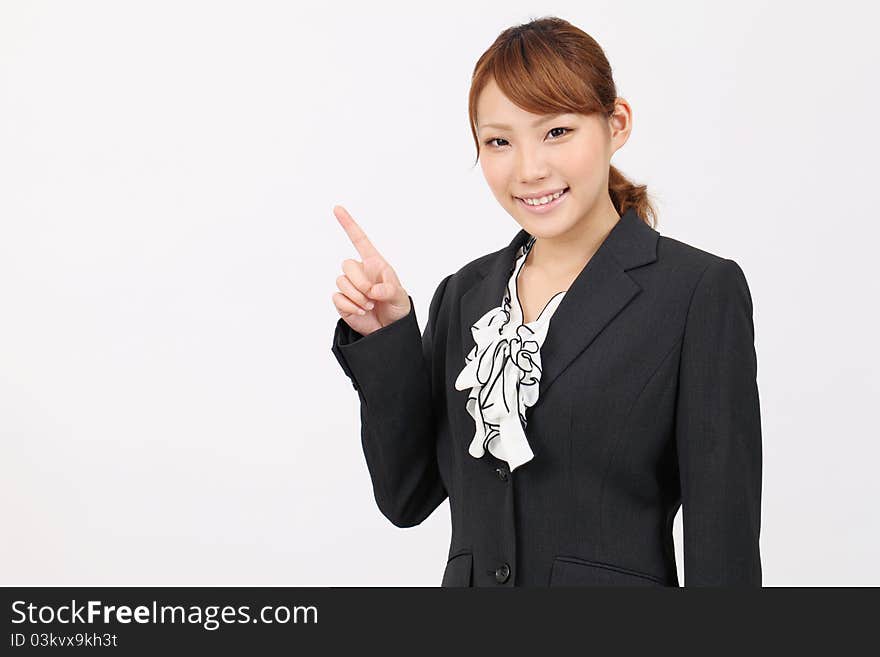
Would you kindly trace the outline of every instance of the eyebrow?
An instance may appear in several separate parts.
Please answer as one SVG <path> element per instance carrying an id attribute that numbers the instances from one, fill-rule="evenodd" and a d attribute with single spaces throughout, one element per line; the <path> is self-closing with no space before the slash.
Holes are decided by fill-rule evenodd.
<path id="1" fill-rule="evenodd" d="M 562 112 L 543 117 L 531 123 L 531 127 L 535 128 L 541 125 L 566 114 L 567 113 Z M 511 126 L 504 124 L 496 124 L 488 123 L 478 126 L 480 129 L 489 128 L 512 130 Z"/>

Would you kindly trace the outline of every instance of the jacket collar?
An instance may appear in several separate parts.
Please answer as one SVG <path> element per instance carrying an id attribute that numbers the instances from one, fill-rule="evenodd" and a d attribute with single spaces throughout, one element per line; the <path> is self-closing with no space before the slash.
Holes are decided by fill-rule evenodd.
<path id="1" fill-rule="evenodd" d="M 569 364 L 585 350 L 608 323 L 642 290 L 626 271 L 655 261 L 659 233 L 644 222 L 632 208 L 623 214 L 571 285 L 552 316 L 541 352 L 542 371 L 539 387 L 540 398 Z M 485 313 L 501 304 L 509 278 L 514 269 L 517 250 L 532 236 L 522 228 L 507 246 L 484 260 L 477 271 L 481 278 L 464 293 L 460 301 L 462 337 L 465 354 L 469 353 L 474 344 L 471 328 Z"/>

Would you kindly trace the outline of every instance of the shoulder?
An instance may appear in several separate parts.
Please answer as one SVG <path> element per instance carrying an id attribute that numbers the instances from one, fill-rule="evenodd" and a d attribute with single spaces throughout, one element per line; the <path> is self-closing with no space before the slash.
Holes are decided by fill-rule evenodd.
<path id="1" fill-rule="evenodd" d="M 489 266 L 499 257 L 501 256 L 508 247 L 502 247 L 502 248 L 476 258 L 465 264 L 455 271 L 450 276 L 458 280 L 470 280 L 481 277 Z"/>
<path id="2" fill-rule="evenodd" d="M 485 275 L 495 258 L 499 257 L 505 249 L 503 248 L 474 259 L 443 277 L 436 286 L 429 303 L 428 318 L 429 325 L 442 324 L 449 318 L 450 310 L 463 294 Z"/>
<path id="3" fill-rule="evenodd" d="M 487 272 L 508 247 L 504 247 L 490 253 L 478 257 L 461 266 L 456 270 L 445 275 L 439 283 L 438 290 L 448 291 L 448 295 L 458 295 L 469 288 L 476 282 L 483 278 Z"/>
<path id="4" fill-rule="evenodd" d="M 657 241 L 657 252 L 658 260 L 663 261 L 669 265 L 679 267 L 683 266 L 701 270 L 712 264 L 725 259 L 721 255 L 704 250 L 680 240 L 660 234 Z"/>
<path id="5" fill-rule="evenodd" d="M 692 286 L 707 284 L 730 284 L 741 280 L 745 282 L 744 272 L 736 260 L 697 247 L 677 239 L 660 234 L 657 244 L 658 265 L 664 270 L 672 269 L 686 272 L 685 278 L 690 281 Z"/>
<path id="6" fill-rule="evenodd" d="M 657 262 L 658 268 L 664 277 L 678 280 L 681 291 L 687 298 L 687 305 L 692 309 L 696 306 L 700 311 L 711 310 L 723 311 L 735 306 L 751 314 L 753 307 L 752 297 L 744 271 L 735 259 L 702 249 L 676 239 L 661 235 L 658 240 L 657 251 L 658 258 Z"/>

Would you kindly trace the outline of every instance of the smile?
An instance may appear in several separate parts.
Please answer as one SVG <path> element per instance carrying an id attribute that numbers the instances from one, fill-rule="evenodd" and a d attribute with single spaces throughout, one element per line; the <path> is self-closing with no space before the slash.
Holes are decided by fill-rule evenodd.
<path id="1" fill-rule="evenodd" d="M 541 214 L 545 214 L 551 211 L 566 199 L 569 189 L 567 186 L 560 195 L 545 203 L 530 204 L 518 197 L 516 197 L 517 203 L 532 213 Z"/>

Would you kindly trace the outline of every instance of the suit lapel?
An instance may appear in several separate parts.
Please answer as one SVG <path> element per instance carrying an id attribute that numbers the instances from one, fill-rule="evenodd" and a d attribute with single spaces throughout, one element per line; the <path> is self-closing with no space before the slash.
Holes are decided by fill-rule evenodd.
<path id="1" fill-rule="evenodd" d="M 610 321 L 628 305 L 642 289 L 626 271 L 655 261 L 658 232 L 643 222 L 631 208 L 622 215 L 595 253 L 575 279 L 552 316 L 541 351 L 542 371 L 539 389 L 539 397 L 544 395 L 546 391 L 571 362 L 583 352 Z M 508 246 L 486 258 L 479 271 L 482 277 L 462 295 L 460 304 L 463 353 L 468 355 L 474 346 L 471 328 L 485 313 L 501 304 L 509 277 L 513 272 L 517 250 L 531 236 L 522 228 Z"/>

